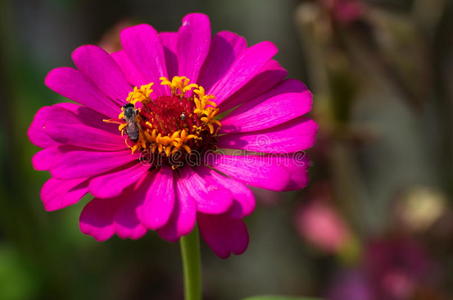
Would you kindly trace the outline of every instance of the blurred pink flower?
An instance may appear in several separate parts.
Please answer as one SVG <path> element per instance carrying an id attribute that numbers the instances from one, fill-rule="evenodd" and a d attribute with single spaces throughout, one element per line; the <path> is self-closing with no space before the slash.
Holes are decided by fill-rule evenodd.
<path id="1" fill-rule="evenodd" d="M 335 276 L 328 292 L 328 300 L 407 300 L 414 299 L 415 295 L 432 295 L 433 280 L 436 276 L 433 266 L 433 263 L 422 247 L 414 240 L 408 237 L 400 236 L 391 238 L 377 239 L 365 245 L 363 258 L 360 265 L 353 271 L 341 272 Z M 437 299 L 436 296 L 431 296 L 435 298 L 429 298 L 422 297 L 419 299 Z"/>
<path id="2" fill-rule="evenodd" d="M 334 207 L 331 206 L 328 201 L 330 197 L 327 190 L 322 190 L 319 185 L 318 188 L 309 203 L 302 203 L 297 211 L 295 220 L 297 229 L 300 235 L 317 247 L 328 252 L 336 252 L 347 242 L 350 237 L 350 232 L 340 215 L 337 212 Z"/>
<path id="3" fill-rule="evenodd" d="M 52 177 L 43 186 L 41 196 L 45 209 L 51 211 L 75 204 L 88 192 L 95 197 L 84 208 L 80 217 L 80 231 L 104 242 L 115 234 L 122 238 L 139 239 L 149 230 L 155 230 L 164 239 L 174 241 L 191 232 L 197 222 L 203 238 L 219 257 L 223 258 L 244 252 L 248 243 L 248 234 L 243 218 L 254 211 L 254 197 L 246 185 L 277 191 L 300 189 L 307 184 L 307 158 L 300 152 L 313 145 L 317 128 L 315 122 L 302 115 L 311 111 L 312 95 L 301 81 L 286 78 L 287 73 L 273 58 L 278 49 L 270 42 L 262 42 L 249 47 L 243 37 L 231 32 L 220 32 L 211 37 L 210 19 L 205 14 L 189 14 L 184 18 L 179 31 L 159 33 L 149 25 L 144 24 L 122 29 L 120 36 L 122 50 L 110 54 L 98 46 L 81 46 L 73 52 L 72 58 L 76 68 L 63 67 L 52 70 L 44 81 L 50 89 L 78 103 L 62 103 L 43 108 L 38 111 L 28 131 L 30 141 L 43 149 L 32 158 L 35 170 L 50 171 Z M 236 107 L 230 114 L 222 114 Z"/>
<path id="4" fill-rule="evenodd" d="M 378 299 L 399 300 L 410 299 L 421 284 L 428 284 L 433 275 L 433 265 L 429 257 L 423 248 L 414 240 L 408 237 L 392 237 L 392 238 L 376 240 L 369 243 L 366 248 L 364 266 L 368 275 L 376 290 L 376 294 L 380 297 L 382 297 Z"/>
<path id="5" fill-rule="evenodd" d="M 341 23 L 350 23 L 356 21 L 362 17 L 364 12 L 364 6 L 361 0 L 320 0 L 322 4 L 330 13 L 335 20 Z"/>

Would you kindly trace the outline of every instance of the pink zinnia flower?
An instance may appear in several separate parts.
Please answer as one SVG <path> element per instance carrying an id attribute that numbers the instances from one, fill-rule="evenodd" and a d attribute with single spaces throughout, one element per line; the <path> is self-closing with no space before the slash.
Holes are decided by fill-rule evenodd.
<path id="1" fill-rule="evenodd" d="M 175 241 L 187 234 L 198 224 L 202 237 L 216 254 L 223 258 L 244 252 L 248 243 L 248 234 L 243 218 L 254 210 L 254 198 L 247 185 L 277 191 L 300 189 L 307 184 L 307 160 L 301 152 L 313 145 L 317 127 L 315 122 L 302 115 L 311 111 L 312 95 L 301 81 L 286 78 L 287 72 L 272 58 L 278 51 L 271 42 L 262 42 L 249 47 L 243 37 L 228 31 L 219 32 L 212 37 L 208 16 L 201 14 L 188 14 L 178 32 L 158 33 L 153 27 L 143 24 L 124 29 L 120 35 L 122 50 L 110 54 L 96 45 L 81 46 L 71 54 L 76 68 L 64 67 L 51 70 L 44 82 L 51 89 L 76 103 L 61 103 L 39 109 L 29 130 L 30 141 L 43 149 L 33 157 L 34 169 L 50 171 L 51 177 L 42 187 L 41 196 L 46 211 L 57 210 L 76 203 L 88 192 L 95 197 L 84 208 L 80 217 L 80 230 L 100 241 L 107 240 L 115 234 L 122 238 L 139 239 L 149 230 L 155 230 L 164 240 Z"/>

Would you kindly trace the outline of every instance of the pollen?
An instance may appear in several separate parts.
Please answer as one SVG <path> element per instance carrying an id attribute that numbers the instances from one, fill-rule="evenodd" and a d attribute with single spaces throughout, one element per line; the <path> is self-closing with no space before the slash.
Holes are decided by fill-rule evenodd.
<path id="1" fill-rule="evenodd" d="M 174 168 L 175 157 L 180 162 L 182 158 L 195 152 L 201 153 L 207 150 L 215 148 L 216 137 L 221 127 L 220 121 L 216 118 L 219 111 L 212 95 L 206 94 L 204 87 L 190 81 L 186 76 L 174 76 L 171 80 L 165 77 L 160 78 L 160 84 L 169 88 L 169 95 L 153 97 L 153 82 L 145 85 L 134 87 L 126 99 L 127 103 L 119 114 L 117 119 L 104 121 L 119 124 L 118 129 L 125 138 L 126 145 L 134 152 L 145 152 L 152 156 L 162 158 Z"/>
<path id="2" fill-rule="evenodd" d="M 148 83 L 150 84 L 139 86 L 141 87 L 134 87 L 133 91 L 129 93 L 129 94 L 126 100 L 130 103 L 135 105 L 138 102 L 145 102 L 150 100 L 150 96 L 153 91 L 151 87 L 155 84 L 153 83 Z"/>

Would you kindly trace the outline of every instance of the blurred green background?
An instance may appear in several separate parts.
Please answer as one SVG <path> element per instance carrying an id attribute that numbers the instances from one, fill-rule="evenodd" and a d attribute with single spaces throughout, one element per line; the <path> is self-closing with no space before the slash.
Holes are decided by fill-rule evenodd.
<path id="1" fill-rule="evenodd" d="M 38 190 L 49 174 L 33 171 L 30 158 L 38 149 L 28 141 L 26 130 L 38 108 L 64 100 L 43 86 L 44 75 L 55 66 L 71 65 L 70 52 L 81 44 L 98 44 L 114 50 L 118 31 L 121 27 L 142 22 L 149 23 L 160 31 L 175 31 L 186 13 L 197 11 L 207 13 L 211 18 L 213 31 L 228 30 L 244 35 L 251 44 L 264 40 L 273 41 L 280 49 L 277 58 L 293 77 L 303 80 L 315 94 L 313 117 L 321 124 L 317 145 L 312 151 L 311 185 L 303 191 L 277 193 L 255 190 L 258 203 L 257 211 L 248 219 L 251 241 L 246 254 L 221 261 L 203 245 L 203 267 L 206 299 L 220 300 L 239 299 L 258 294 L 277 294 L 314 296 L 340 300 L 422 300 L 453 299 L 453 209 L 453 67 L 453 0 L 319 0 L 315 1 L 273 0 L 100 1 L 88 0 L 0 0 L 0 99 L 1 103 L 0 152 L 1 165 L 0 190 L 0 300 L 75 299 L 182 299 L 181 270 L 178 245 L 164 242 L 153 233 L 138 241 L 114 239 L 101 244 L 78 232 L 78 216 L 87 199 L 63 211 L 47 213 L 42 208 Z"/>

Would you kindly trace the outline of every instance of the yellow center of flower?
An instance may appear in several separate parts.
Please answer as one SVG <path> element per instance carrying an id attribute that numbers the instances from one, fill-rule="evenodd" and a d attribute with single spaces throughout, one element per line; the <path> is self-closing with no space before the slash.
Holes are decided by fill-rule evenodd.
<path id="1" fill-rule="evenodd" d="M 215 96 L 207 95 L 203 87 L 190 81 L 186 76 L 175 76 L 170 80 L 164 77 L 160 77 L 161 85 L 170 87 L 171 95 L 152 98 L 153 92 L 153 83 L 136 87 L 131 91 L 126 99 L 128 103 L 122 107 L 122 112 L 118 115 L 119 130 L 126 138 L 126 142 L 133 153 L 138 151 L 145 152 L 152 156 L 158 156 L 165 159 L 173 168 L 172 158 L 180 158 L 195 151 L 199 153 L 215 148 L 216 136 L 222 124 L 216 118 L 219 111 L 215 102 L 211 101 Z"/>

